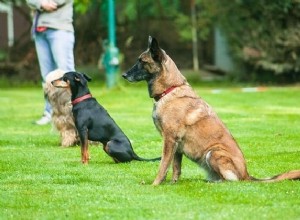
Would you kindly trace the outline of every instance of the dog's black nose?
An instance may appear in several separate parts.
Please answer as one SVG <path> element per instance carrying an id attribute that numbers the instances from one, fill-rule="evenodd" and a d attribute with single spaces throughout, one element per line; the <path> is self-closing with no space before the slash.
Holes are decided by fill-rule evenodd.
<path id="1" fill-rule="evenodd" d="M 128 74 L 124 73 L 123 72 L 122 77 L 126 79 L 127 75 Z"/>

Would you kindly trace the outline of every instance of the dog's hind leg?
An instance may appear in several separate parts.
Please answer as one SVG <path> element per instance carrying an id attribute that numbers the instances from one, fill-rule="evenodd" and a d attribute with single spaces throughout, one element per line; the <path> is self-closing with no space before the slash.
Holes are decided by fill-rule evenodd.
<path id="1" fill-rule="evenodd" d="M 218 150 L 212 150 L 207 153 L 206 158 L 206 162 L 208 166 L 211 170 L 208 171 L 209 177 L 212 178 L 208 180 L 213 181 L 218 181 L 223 180 L 232 181 L 236 181 L 244 179 L 243 176 L 242 172 L 239 170 L 238 165 L 234 160 L 233 162 L 233 157 L 225 151 L 221 149 L 216 149 Z"/>
<path id="2" fill-rule="evenodd" d="M 125 162 L 127 161 L 124 161 L 120 160 L 119 155 L 119 154 L 122 155 L 122 153 L 120 152 L 118 152 L 121 148 L 116 145 L 118 144 L 114 142 L 116 141 L 111 141 L 107 142 L 107 143 L 103 145 L 103 150 L 113 159 L 115 163 Z M 128 161 L 130 161 L 129 159 Z"/>
<path id="3" fill-rule="evenodd" d="M 164 140 L 164 144 L 163 151 L 158 174 L 155 179 L 152 185 L 158 185 L 163 182 L 167 174 L 168 169 L 171 163 L 177 148 L 177 144 L 173 138 L 165 138 Z M 176 164 L 178 161 L 175 163 Z"/>
<path id="4" fill-rule="evenodd" d="M 173 171 L 172 182 L 175 183 L 177 182 L 180 176 L 181 172 L 181 167 L 183 154 L 178 152 L 179 151 L 177 151 L 174 156 L 173 163 Z"/>
<path id="5" fill-rule="evenodd" d="M 108 142 L 107 143 L 103 148 L 106 153 L 111 157 L 113 158 L 113 160 L 117 163 L 122 162 L 129 162 L 136 158 L 134 158 L 134 153 L 131 146 L 130 142 L 126 140 L 112 140 Z"/>

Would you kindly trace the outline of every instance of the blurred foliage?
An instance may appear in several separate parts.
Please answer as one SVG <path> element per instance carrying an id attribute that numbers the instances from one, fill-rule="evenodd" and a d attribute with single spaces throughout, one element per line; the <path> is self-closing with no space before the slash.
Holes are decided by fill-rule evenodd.
<path id="1" fill-rule="evenodd" d="M 25 0 L 0 0 L 0 2 L 5 3 L 11 3 L 15 5 L 18 5 L 25 2 Z"/>
<path id="2" fill-rule="evenodd" d="M 195 3 L 197 15 L 197 31 L 201 49 L 200 52 L 204 51 L 201 58 L 205 62 L 213 60 L 213 31 L 215 27 L 220 28 L 228 40 L 230 52 L 238 67 L 244 67 L 246 73 L 252 71 L 256 74 L 285 75 L 292 73 L 300 76 L 300 0 L 262 0 L 258 1 L 248 0 L 176 0 L 155 0 L 151 1 L 139 0 L 115 0 L 117 19 L 117 39 L 124 43 L 119 48 L 125 52 L 126 62 L 132 63 L 129 58 L 135 55 L 132 51 L 145 45 L 145 35 L 151 34 L 159 36 L 163 47 L 176 54 L 185 53 L 190 50 L 192 37 L 191 26 L 191 3 Z M 107 36 L 107 0 L 74 0 L 76 37 L 77 44 L 82 48 L 77 47 L 77 56 L 81 59 L 80 63 L 94 62 L 101 53 L 101 43 Z M 25 0 L 0 0 L 1 2 L 19 5 L 26 2 Z M 191 55 L 185 54 L 185 59 L 181 62 L 190 66 Z"/>
<path id="3" fill-rule="evenodd" d="M 212 1 L 208 0 L 195 0 L 197 15 L 197 23 L 198 37 L 203 43 L 213 36 L 211 34 L 214 27 L 219 27 L 224 33 L 229 43 L 230 52 L 238 65 L 242 64 L 248 71 L 255 71 L 262 75 L 263 71 L 278 74 L 300 73 L 300 0 L 263 0 L 259 1 L 245 0 L 216 0 Z M 144 27 L 140 27 L 148 20 L 152 21 L 159 20 L 163 21 L 170 20 L 174 23 L 169 28 L 178 36 L 178 40 L 182 42 L 190 42 L 192 37 L 191 30 L 191 26 L 190 9 L 192 1 L 180 0 L 155 0 L 151 1 L 137 0 L 124 1 L 122 0 L 115 0 L 118 23 L 131 25 L 131 32 L 137 26 L 145 33 Z M 91 1 L 85 0 L 75 0 L 75 7 L 77 11 L 83 13 L 87 11 L 89 7 L 104 4 L 102 3 L 107 1 L 95 0 Z"/>
<path id="4" fill-rule="evenodd" d="M 7 57 L 7 51 L 3 50 L 0 49 L 0 61 L 4 61 Z"/>
<path id="5" fill-rule="evenodd" d="M 201 6 L 210 19 L 214 21 L 214 25 L 221 27 L 228 39 L 233 57 L 239 62 L 243 62 L 257 70 L 270 71 L 276 74 L 291 73 L 299 73 L 300 69 L 300 0 L 263 0 L 259 1 L 243 0 L 217 0 L 213 1 L 207 0 L 201 0 Z M 203 15 L 200 11 L 200 20 Z"/>
<path id="6" fill-rule="evenodd" d="M 74 0 L 74 5 L 75 11 L 79 12 L 77 13 L 82 13 L 82 14 L 86 12 L 87 11 L 89 6 L 91 5 L 89 4 L 93 1 L 87 0 Z"/>

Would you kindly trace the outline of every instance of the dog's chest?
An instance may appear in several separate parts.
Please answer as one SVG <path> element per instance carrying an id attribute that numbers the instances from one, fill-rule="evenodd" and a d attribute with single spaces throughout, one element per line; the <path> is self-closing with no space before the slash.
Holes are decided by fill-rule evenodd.
<path id="1" fill-rule="evenodd" d="M 159 109 L 159 107 L 157 103 L 154 103 L 153 107 L 152 116 L 153 121 L 158 131 L 161 133 L 162 130 L 161 119 L 158 113 Z"/>

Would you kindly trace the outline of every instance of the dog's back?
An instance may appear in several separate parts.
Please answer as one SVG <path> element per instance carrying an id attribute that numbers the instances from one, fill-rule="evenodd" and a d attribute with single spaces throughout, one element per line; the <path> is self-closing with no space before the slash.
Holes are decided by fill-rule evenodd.
<path id="1" fill-rule="evenodd" d="M 88 139 L 94 141 L 99 141 L 106 144 L 109 140 L 114 139 L 124 138 L 125 136 L 124 132 L 121 129 L 115 122 L 104 107 L 98 103 L 95 98 L 91 98 L 75 105 L 72 109 L 76 124 L 76 126 L 81 128 L 86 127 L 88 130 Z"/>

